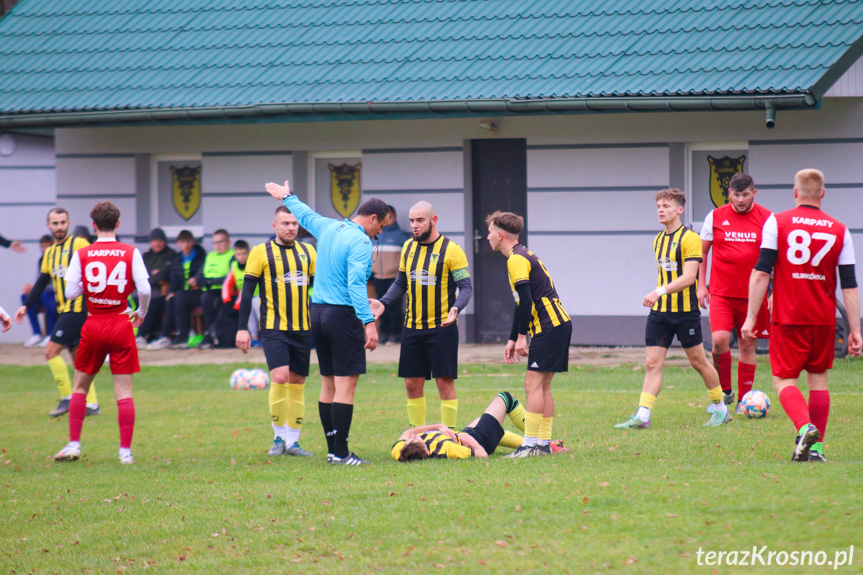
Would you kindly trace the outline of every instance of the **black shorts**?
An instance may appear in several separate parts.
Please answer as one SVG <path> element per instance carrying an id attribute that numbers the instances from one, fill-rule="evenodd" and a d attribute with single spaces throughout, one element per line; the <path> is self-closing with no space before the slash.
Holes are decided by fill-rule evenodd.
<path id="1" fill-rule="evenodd" d="M 398 378 L 417 378 L 422 377 L 427 380 L 433 377 L 458 379 L 458 352 L 459 336 L 457 324 L 453 324 L 449 326 L 429 329 L 420 329 L 406 328 L 402 331 Z"/>
<path id="2" fill-rule="evenodd" d="M 365 329 L 352 307 L 326 304 L 313 304 L 310 310 L 312 333 L 319 362 L 320 374 L 325 377 L 358 375 L 366 373 L 365 338 Z"/>
<path id="3" fill-rule="evenodd" d="M 309 373 L 310 356 L 312 341 L 312 337 L 310 331 L 284 331 L 276 329 L 265 329 L 260 332 L 261 340 L 269 371 L 280 367 L 289 366 L 291 372 L 306 377 Z"/>
<path id="4" fill-rule="evenodd" d="M 699 311 L 687 312 L 662 312 L 651 310 L 648 317 L 645 334 L 645 341 L 647 347 L 658 346 L 668 349 L 676 335 L 683 348 L 690 348 L 702 344 L 701 315 Z"/>
<path id="5" fill-rule="evenodd" d="M 548 330 L 543 331 L 531 338 L 528 353 L 528 371 L 560 373 L 568 371 L 569 349 L 571 342 L 572 322 L 570 321 Z"/>
<path id="6" fill-rule="evenodd" d="M 81 336 L 81 331 L 88 314 L 85 310 L 80 312 L 66 312 L 59 315 L 50 341 L 57 344 L 71 348 L 77 347 Z"/>
<path id="7" fill-rule="evenodd" d="M 504 430 L 497 418 L 485 412 L 477 423 L 475 427 L 465 427 L 461 433 L 465 433 L 473 437 L 486 452 L 490 457 L 496 449 L 504 435 Z"/>

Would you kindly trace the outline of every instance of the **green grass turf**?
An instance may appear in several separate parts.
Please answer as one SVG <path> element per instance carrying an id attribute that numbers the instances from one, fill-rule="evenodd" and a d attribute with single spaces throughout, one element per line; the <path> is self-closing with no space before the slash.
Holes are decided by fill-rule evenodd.
<path id="1" fill-rule="evenodd" d="M 773 551 L 836 551 L 863 543 L 863 505 L 860 498 L 862 361 L 839 362 L 830 376 L 833 402 L 826 452 L 829 464 L 790 464 L 793 428 L 770 390 L 773 408 L 767 420 L 736 419 L 718 429 L 703 428 L 707 395 L 694 370 L 666 367 L 665 386 L 653 415 L 653 430 L 622 432 L 612 428 L 635 410 L 644 370 L 638 367 L 576 368 L 553 381 L 557 406 L 554 433 L 574 449 L 571 454 L 511 461 L 496 453 L 491 460 L 438 461 L 404 465 L 390 460 L 389 449 L 406 424 L 404 391 L 392 365 L 375 366 L 360 382 L 352 432 L 351 448 L 374 464 L 363 468 L 335 468 L 324 463 L 326 451 L 317 413 L 318 377 L 313 373 L 307 386 L 306 426 L 301 444 L 316 457 L 267 459 L 271 439 L 266 392 L 230 391 L 227 378 L 236 365 L 145 368 L 135 381 L 137 420 L 133 448 L 137 464 L 122 468 L 117 461 L 116 408 L 107 376 L 96 377 L 104 415 L 86 420 L 82 439 L 86 458 L 74 463 L 53 464 L 51 457 L 66 442 L 67 418 L 53 420 L 45 414 L 57 401 L 47 368 L 0 366 L 0 571 L 17 573 L 218 572 L 310 573 L 499 572 L 581 573 L 590 572 L 666 573 L 711 570 L 697 565 L 697 550 L 732 551 L 766 545 Z M 497 392 L 508 389 L 522 399 L 523 366 L 468 365 L 458 383 L 461 425 L 478 415 Z M 430 421 L 440 416 L 435 389 L 428 387 Z M 782 567 L 782 573 L 813 573 L 830 567 Z M 757 387 L 766 388 L 768 365 L 761 363 Z M 858 550 L 854 566 L 841 571 L 859 573 L 863 550 Z"/>

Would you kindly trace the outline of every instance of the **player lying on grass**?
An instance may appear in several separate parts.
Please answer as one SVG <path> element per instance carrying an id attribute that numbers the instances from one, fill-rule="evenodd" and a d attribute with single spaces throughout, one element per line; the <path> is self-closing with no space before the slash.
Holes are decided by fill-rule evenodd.
<path id="1" fill-rule="evenodd" d="M 515 433 L 503 430 L 504 416 L 508 416 L 514 425 L 523 433 L 525 409 L 509 392 L 502 392 L 493 399 L 482 415 L 474 420 L 460 432 L 455 432 L 442 423 L 417 427 L 404 432 L 392 447 L 392 457 L 399 462 L 407 462 L 426 459 L 459 459 L 472 457 L 487 458 L 500 446 L 516 449 L 522 445 L 523 437 Z M 570 451 L 558 441 L 553 443 L 554 447 L 553 452 L 561 452 Z"/>

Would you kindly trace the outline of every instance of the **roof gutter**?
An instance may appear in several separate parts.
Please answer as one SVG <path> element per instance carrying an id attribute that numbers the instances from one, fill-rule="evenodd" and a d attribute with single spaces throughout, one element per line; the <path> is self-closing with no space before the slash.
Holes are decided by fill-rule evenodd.
<path id="1" fill-rule="evenodd" d="M 797 94 L 753 96 L 623 97 L 541 99 L 522 100 L 518 99 L 395 102 L 296 103 L 262 104 L 243 106 L 117 110 L 100 111 L 0 114 L 0 128 L 47 127 L 71 127 L 147 123 L 188 123 L 278 121 L 286 122 L 307 121 L 312 117 L 319 121 L 366 120 L 378 115 L 381 120 L 391 115 L 410 115 L 414 117 L 468 116 L 479 115 L 522 115 L 584 113 L 764 110 L 774 114 L 777 109 L 800 109 L 817 107 L 818 100 L 810 92 Z"/>

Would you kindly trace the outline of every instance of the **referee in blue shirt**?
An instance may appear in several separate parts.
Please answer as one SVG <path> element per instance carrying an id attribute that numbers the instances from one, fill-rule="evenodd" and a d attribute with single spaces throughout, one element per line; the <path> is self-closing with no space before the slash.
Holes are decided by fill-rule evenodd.
<path id="1" fill-rule="evenodd" d="M 366 463 L 348 449 L 348 440 L 353 411 L 354 396 L 359 375 L 366 373 L 365 349 L 374 350 L 378 343 L 378 336 L 368 298 L 366 286 L 372 270 L 372 239 L 378 236 L 387 222 L 390 207 L 381 199 L 371 199 L 362 204 L 353 219 L 340 221 L 319 215 L 290 193 L 289 182 L 283 186 L 273 183 L 266 184 L 266 192 L 283 203 L 305 229 L 318 239 L 314 290 L 312 295 L 311 326 L 322 378 L 319 411 L 328 446 L 328 463 L 357 466 Z"/>

